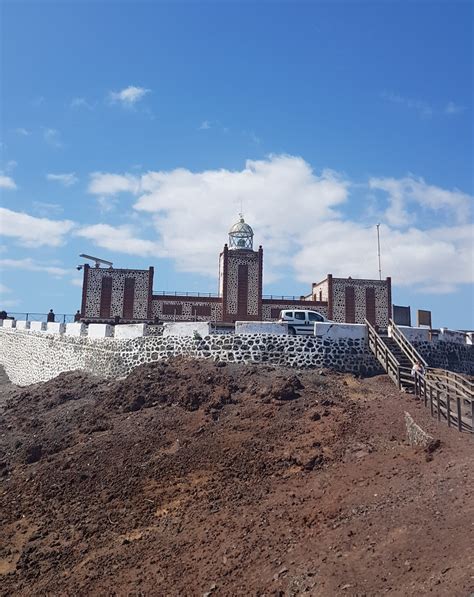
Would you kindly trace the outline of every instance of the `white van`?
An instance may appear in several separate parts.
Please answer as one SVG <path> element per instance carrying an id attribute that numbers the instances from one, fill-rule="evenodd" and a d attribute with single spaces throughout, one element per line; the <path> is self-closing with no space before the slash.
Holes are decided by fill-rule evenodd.
<path id="1" fill-rule="evenodd" d="M 310 310 L 281 310 L 279 316 L 279 322 L 283 322 L 288 324 L 288 333 L 294 335 L 296 334 L 301 335 L 314 335 L 314 324 L 317 322 L 324 322 L 329 320 L 318 312 Z"/>

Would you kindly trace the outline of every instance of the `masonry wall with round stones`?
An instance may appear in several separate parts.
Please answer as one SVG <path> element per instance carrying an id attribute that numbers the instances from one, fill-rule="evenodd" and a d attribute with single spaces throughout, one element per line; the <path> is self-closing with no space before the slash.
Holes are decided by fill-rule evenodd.
<path id="1" fill-rule="evenodd" d="M 112 338 L 93 339 L 88 337 L 72 337 L 29 331 L 0 329 L 0 361 L 11 381 L 19 385 L 26 385 L 50 379 L 65 371 L 79 369 L 112 378 L 126 376 L 132 369 L 140 364 L 179 355 L 194 358 L 203 358 L 226 362 L 263 363 L 289 367 L 312 368 L 326 368 L 363 375 L 369 375 L 383 372 L 363 340 L 342 339 L 337 341 L 327 340 L 312 336 L 288 336 L 261 334 L 242 335 L 214 334 L 198 340 L 191 337 L 159 336 L 147 336 L 129 340 L 120 340 Z"/>
<path id="2" fill-rule="evenodd" d="M 474 375 L 474 346 L 465 344 L 463 345 L 456 342 L 438 341 L 415 341 L 411 343 L 426 361 L 430 367 L 445 369 L 461 374 Z"/>
<path id="3" fill-rule="evenodd" d="M 149 318 L 149 299 L 151 294 L 152 274 L 149 270 L 140 270 L 85 267 L 84 303 L 82 316 L 87 319 L 97 319 L 101 317 L 102 284 L 104 278 L 111 279 L 112 288 L 109 305 L 106 305 L 108 313 L 107 317 L 114 318 L 115 316 L 124 317 L 125 282 L 128 278 L 133 280 L 133 319 L 145 320 Z"/>
<path id="4" fill-rule="evenodd" d="M 385 328 L 388 326 L 388 322 L 391 303 L 391 283 L 389 277 L 385 280 L 372 280 L 344 278 L 332 278 L 332 315 L 331 319 L 336 322 L 346 322 L 346 288 L 350 288 L 354 289 L 354 321 L 351 323 L 364 323 L 367 316 L 367 297 L 366 293 L 368 289 L 372 289 L 374 293 L 375 309 L 375 319 L 374 323 L 381 327 Z"/>

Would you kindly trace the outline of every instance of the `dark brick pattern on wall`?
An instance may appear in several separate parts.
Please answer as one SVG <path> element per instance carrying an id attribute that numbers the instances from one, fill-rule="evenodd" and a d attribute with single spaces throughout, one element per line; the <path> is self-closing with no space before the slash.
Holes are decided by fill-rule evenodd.
<path id="1" fill-rule="evenodd" d="M 134 296 L 135 288 L 135 278 L 130 277 L 125 278 L 124 289 L 123 312 L 123 317 L 126 319 L 133 319 Z"/>
<path id="2" fill-rule="evenodd" d="M 355 323 L 355 291 L 353 287 L 345 287 L 345 322 L 350 323 Z"/>
<path id="3" fill-rule="evenodd" d="M 112 285 L 112 277 L 103 277 L 101 282 L 100 305 L 100 318 L 110 318 L 111 314 Z"/>

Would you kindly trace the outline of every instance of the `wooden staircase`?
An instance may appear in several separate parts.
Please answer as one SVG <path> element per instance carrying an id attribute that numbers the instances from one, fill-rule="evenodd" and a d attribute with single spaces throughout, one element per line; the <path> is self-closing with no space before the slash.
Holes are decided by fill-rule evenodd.
<path id="1" fill-rule="evenodd" d="M 474 433 L 474 383 L 464 376 L 446 370 L 430 368 L 427 363 L 402 333 L 393 321 L 389 321 L 390 337 L 387 330 L 377 331 L 373 325 L 366 320 L 369 347 L 388 375 L 401 391 L 412 393 L 430 407 L 431 414 L 447 421 L 448 426 L 456 426 L 459 431 L 466 431 Z M 411 376 L 411 369 L 416 362 L 420 362 L 426 371 L 423 375 Z"/>

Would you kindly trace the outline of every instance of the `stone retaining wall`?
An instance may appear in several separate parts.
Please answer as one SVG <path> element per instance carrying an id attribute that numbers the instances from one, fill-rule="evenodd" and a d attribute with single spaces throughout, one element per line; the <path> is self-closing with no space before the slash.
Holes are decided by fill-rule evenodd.
<path id="1" fill-rule="evenodd" d="M 458 373 L 468 375 L 474 375 L 474 346 L 455 342 L 443 341 L 416 341 L 411 343 L 426 361 L 430 367 L 446 369 Z"/>
<path id="2" fill-rule="evenodd" d="M 231 335 L 210 335 L 200 339 L 172 336 L 148 336 L 132 339 L 78 337 L 10 329 L 0 329 L 0 361 L 11 381 L 19 385 L 28 385 L 36 382 L 49 380 L 64 371 L 79 369 L 108 377 L 123 377 L 140 364 L 179 355 L 196 358 L 206 358 L 218 361 L 264 363 L 291 367 L 312 368 L 325 368 L 362 375 L 369 375 L 383 372 L 364 341 L 351 339 L 327 340 L 312 336 L 288 336 L 263 334 Z"/>

